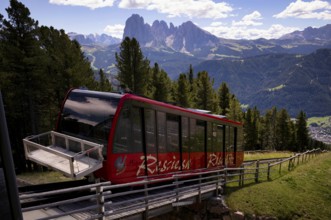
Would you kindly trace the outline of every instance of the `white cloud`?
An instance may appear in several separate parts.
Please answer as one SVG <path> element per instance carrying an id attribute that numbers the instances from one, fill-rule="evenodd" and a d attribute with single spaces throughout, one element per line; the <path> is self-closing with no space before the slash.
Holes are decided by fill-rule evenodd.
<path id="1" fill-rule="evenodd" d="M 278 14 L 277 14 L 272 17 L 279 18 L 286 18 L 291 17 L 305 19 L 314 19 L 327 20 L 331 20 L 331 5 L 329 2 L 321 0 L 315 0 L 306 2 L 301 0 L 297 0 L 296 2 L 293 2 L 289 5 L 288 5 L 286 9 Z"/>
<path id="2" fill-rule="evenodd" d="M 104 32 L 111 35 L 112 37 L 116 37 L 122 39 L 124 31 L 125 26 L 120 24 L 116 24 L 114 25 L 108 25 L 104 28 Z"/>
<path id="3" fill-rule="evenodd" d="M 300 28 L 294 27 L 286 27 L 282 25 L 278 24 L 275 24 L 265 29 L 250 28 L 246 26 L 238 26 L 222 24 L 218 26 L 213 23 L 210 26 L 202 28 L 218 37 L 229 39 L 256 39 L 260 38 L 271 39 L 276 39 L 284 35 L 292 32 L 299 29 Z"/>
<path id="4" fill-rule="evenodd" d="M 224 2 L 215 3 L 214 1 L 210 0 L 149 0 L 121 0 L 118 6 L 121 8 L 133 9 L 133 8 L 137 9 L 156 10 L 157 12 L 166 14 L 170 17 L 177 17 L 186 16 L 192 18 L 209 18 L 213 19 L 224 18 L 231 16 L 233 9 L 228 3 Z"/>
<path id="5" fill-rule="evenodd" d="M 50 0 L 48 1 L 52 4 L 62 5 L 81 6 L 87 7 L 93 9 L 105 7 L 109 7 L 113 6 L 115 0 Z"/>
<path id="6" fill-rule="evenodd" d="M 233 21 L 232 25 L 237 26 L 257 26 L 262 25 L 262 23 L 257 21 L 262 20 L 262 15 L 257 11 L 255 11 L 250 14 L 246 15 L 238 22 Z"/>

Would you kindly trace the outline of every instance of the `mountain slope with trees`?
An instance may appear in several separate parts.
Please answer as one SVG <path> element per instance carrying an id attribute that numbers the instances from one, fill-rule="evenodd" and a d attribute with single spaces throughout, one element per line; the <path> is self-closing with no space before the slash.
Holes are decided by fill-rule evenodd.
<path id="1" fill-rule="evenodd" d="M 216 86 L 221 84 L 222 82 L 226 82 L 242 103 L 252 106 L 257 106 L 262 112 L 275 106 L 279 108 L 286 108 L 291 116 L 295 116 L 300 110 L 304 110 L 309 117 L 331 115 L 331 92 L 330 88 L 331 82 L 331 49 L 321 49 L 309 55 L 274 54 L 264 55 L 238 60 L 217 60 L 206 61 L 194 67 L 196 71 L 200 71 L 205 70 L 209 72 L 212 78 L 214 78 Z"/>

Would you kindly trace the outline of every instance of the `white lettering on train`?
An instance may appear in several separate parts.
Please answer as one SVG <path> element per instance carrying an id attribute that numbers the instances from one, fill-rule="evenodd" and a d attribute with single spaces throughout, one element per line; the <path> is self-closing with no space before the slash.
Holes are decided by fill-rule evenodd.
<path id="1" fill-rule="evenodd" d="M 208 165 L 207 163 L 207 168 L 212 167 L 218 166 L 222 165 L 223 159 L 223 157 L 221 155 L 217 156 L 216 154 L 212 153 L 209 156 Z"/>
<path id="2" fill-rule="evenodd" d="M 157 158 L 151 155 L 147 155 L 146 160 L 147 158 L 147 173 L 150 175 L 157 174 L 159 170 L 160 173 L 166 172 L 170 170 L 172 171 L 181 169 L 180 162 L 181 161 L 175 157 L 177 156 L 173 156 L 172 160 L 165 160 L 163 161 L 161 160 L 157 162 Z M 141 156 L 140 159 L 141 159 L 141 163 L 138 168 L 136 175 L 137 176 L 144 175 L 145 173 L 145 166 L 146 162 L 145 160 L 145 156 Z M 182 168 L 183 170 L 191 168 L 190 167 L 191 161 L 189 160 L 183 160 L 182 163 Z"/>

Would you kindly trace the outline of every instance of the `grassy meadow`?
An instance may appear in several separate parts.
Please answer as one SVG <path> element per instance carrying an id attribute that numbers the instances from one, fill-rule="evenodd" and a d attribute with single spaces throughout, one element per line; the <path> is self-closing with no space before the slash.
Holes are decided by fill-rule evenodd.
<path id="1" fill-rule="evenodd" d="M 308 126 L 314 123 L 321 127 L 330 127 L 331 125 L 331 116 L 327 116 L 323 117 L 314 117 L 308 118 L 307 123 Z"/>
<path id="2" fill-rule="evenodd" d="M 279 219 L 315 219 L 326 220 L 331 219 L 331 152 L 321 154 L 296 166 L 294 170 L 283 175 L 272 178 L 272 181 L 263 181 L 258 184 L 249 184 L 242 188 L 230 185 L 225 192 L 227 204 L 232 210 L 238 210 L 244 212 L 246 215 L 267 216 L 277 217 Z"/>
<path id="3" fill-rule="evenodd" d="M 244 157 L 244 161 L 255 160 L 266 159 L 277 158 L 290 157 L 294 155 L 294 153 L 293 152 L 285 151 L 275 151 L 271 152 L 257 152 L 251 153 L 245 152 Z"/>
<path id="4" fill-rule="evenodd" d="M 56 182 L 69 181 L 73 179 L 71 179 L 66 177 L 62 174 L 60 172 L 54 171 L 42 171 L 38 172 L 28 172 L 17 175 L 17 178 L 29 184 L 35 185 L 36 184 L 40 184 Z"/>

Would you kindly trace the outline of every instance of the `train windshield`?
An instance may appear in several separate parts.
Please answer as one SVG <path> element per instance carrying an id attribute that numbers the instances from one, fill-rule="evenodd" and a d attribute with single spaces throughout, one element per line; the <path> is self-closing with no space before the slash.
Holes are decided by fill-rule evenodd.
<path id="1" fill-rule="evenodd" d="M 104 144 L 104 149 L 107 148 L 108 137 L 112 126 L 112 122 L 120 99 L 122 95 L 111 93 L 99 92 L 95 92 L 84 90 L 72 90 L 64 104 L 58 129 L 60 132 L 83 139 L 99 143 Z"/>

